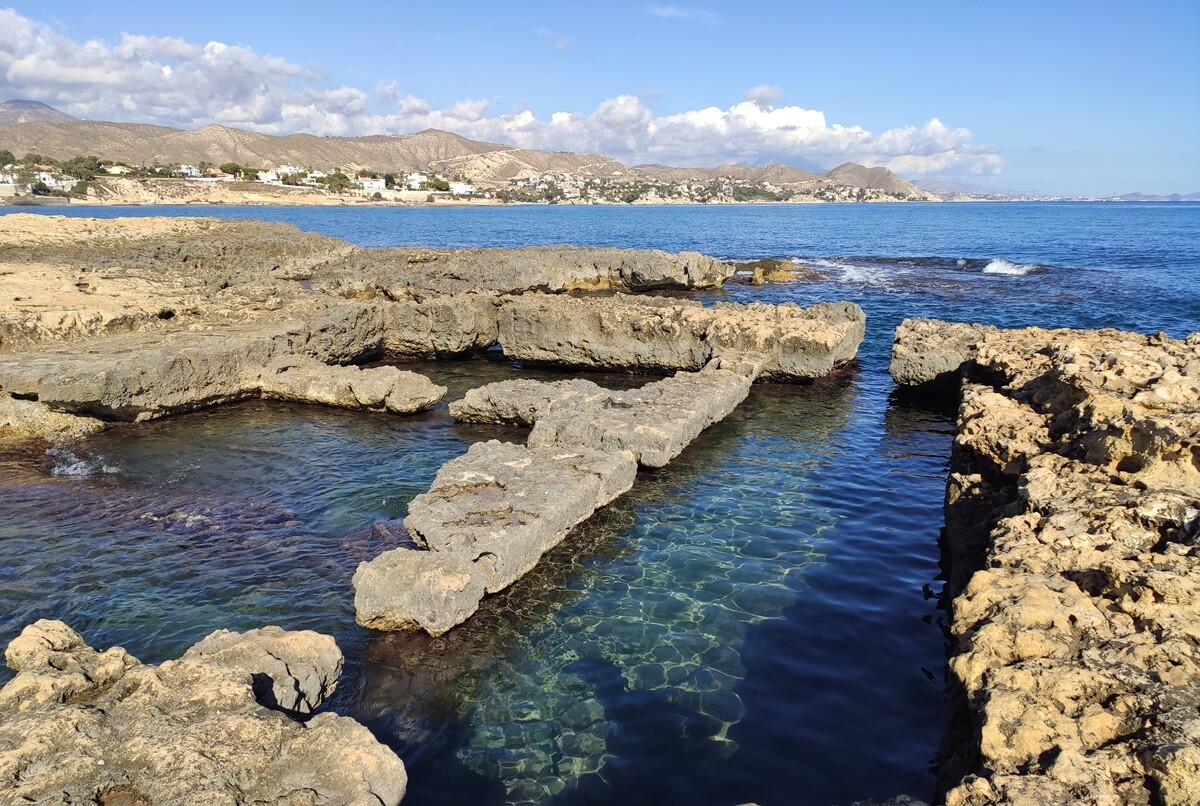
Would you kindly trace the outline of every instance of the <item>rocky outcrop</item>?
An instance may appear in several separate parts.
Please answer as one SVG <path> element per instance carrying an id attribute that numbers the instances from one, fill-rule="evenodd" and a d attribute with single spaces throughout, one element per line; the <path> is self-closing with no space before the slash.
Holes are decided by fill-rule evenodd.
<path id="1" fill-rule="evenodd" d="M 35 401 L 51 411 L 118 421 L 141 421 L 216 404 L 260 396 L 337 406 L 404 413 L 424 409 L 439 400 L 446 390 L 413 373 L 389 367 L 370 369 L 327 365 L 379 350 L 383 340 L 383 317 L 374 309 L 357 303 L 313 309 L 306 318 L 259 324 L 248 323 L 207 330 L 128 334 L 98 341 L 87 352 L 65 346 L 0 356 L 0 394 Z"/>
<path id="2" fill-rule="evenodd" d="M 641 291 L 719 287 L 734 274 L 733 266 L 695 252 L 668 253 L 654 250 L 554 246 L 511 249 L 432 250 L 404 248 L 357 251 L 325 268 L 318 288 L 328 293 L 353 296 L 376 295 L 395 300 L 424 300 L 431 297 L 482 291 L 503 294 L 520 294 L 534 290 L 552 293 L 607 290 Z"/>
<path id="3" fill-rule="evenodd" d="M 708 308 L 696 302 L 653 297 L 616 296 L 603 298 L 581 298 L 531 294 L 506 298 L 500 310 L 499 339 L 506 354 L 519 360 L 590 368 L 653 371 L 699 370 L 716 357 L 730 363 L 746 360 L 760 364 L 763 379 L 800 380 L 823 376 L 853 359 L 865 332 L 865 314 L 854 303 L 821 303 L 805 309 L 792 304 L 776 305 L 719 303 Z"/>
<path id="4" fill-rule="evenodd" d="M 0 393 L 0 442 L 15 440 L 36 440 L 46 442 L 62 442 L 76 440 L 104 429 L 105 425 L 102 421 L 88 417 L 81 417 L 53 411 L 45 405 L 35 401 L 16 399 Z"/>
<path id="5" fill-rule="evenodd" d="M 424 376 L 390 366 L 362 369 L 352 366 L 330 366 L 312 359 L 290 356 L 274 360 L 260 373 L 259 388 L 262 397 L 398 414 L 413 413 L 430 407 L 445 395 L 447 388 L 436 385 Z"/>
<path id="6" fill-rule="evenodd" d="M 396 804 L 403 798 L 407 781 L 403 763 L 354 720 L 325 712 L 301 723 L 256 701 L 256 691 L 266 695 L 271 708 L 291 702 L 301 711 L 314 707 L 332 690 L 342 659 L 331 639 L 312 633 L 289 633 L 269 628 L 240 635 L 223 631 L 208 637 L 180 659 L 157 667 L 144 665 L 119 647 L 97 652 L 62 622 L 42 620 L 26 628 L 6 650 L 6 661 L 18 675 L 0 690 L 0 796 L 5 802 L 163 804 L 223 803 Z"/>
<path id="7" fill-rule="evenodd" d="M 996 332 L 996 328 L 982 325 L 950 322 L 919 318 L 910 318 L 903 321 L 897 328 L 892 349 L 889 371 L 895 382 L 905 386 L 936 386 L 951 388 L 957 385 L 962 367 L 974 359 L 978 343 L 987 334 Z"/>
<path id="8" fill-rule="evenodd" d="M 499 297 L 493 294 L 479 293 L 464 293 L 426 299 L 422 301 L 408 300 L 393 302 L 375 301 L 383 316 L 383 350 L 389 354 L 420 357 L 444 357 L 488 349 L 498 342 L 497 310 L 499 306 Z"/>
<path id="9" fill-rule="evenodd" d="M 1112 331 L 1029 330 L 987 332 L 976 342 L 959 416 L 947 496 L 947 545 L 952 616 L 951 678 L 963 712 L 946 736 L 940 773 L 948 804 L 1037 803 L 1195 803 L 1200 797 L 1200 533 L 1200 334 L 1184 341 Z"/>
<path id="10" fill-rule="evenodd" d="M 419 628 L 437 636 L 474 614 L 483 595 L 501 590 L 530 570 L 545 552 L 562 540 L 570 529 L 632 486 L 637 464 L 629 453 L 527 447 L 493 441 L 473 445 L 466 454 L 441 467 L 429 491 L 413 498 L 404 524 L 420 548 L 397 548 L 359 566 L 353 578 L 358 623 L 377 629 Z"/>
<path id="11" fill-rule="evenodd" d="M 470 391 L 464 399 L 451 404 L 451 415 L 459 420 L 474 422 L 506 422 L 533 426 L 527 442 L 532 447 L 583 448 L 612 451 L 629 451 L 643 467 L 663 467 L 680 454 L 703 430 L 728 415 L 748 396 L 753 376 L 712 366 L 699 373 L 681 372 L 672 377 L 624 392 L 605 389 L 586 381 L 577 380 L 548 383 L 521 380 L 501 382 Z"/>

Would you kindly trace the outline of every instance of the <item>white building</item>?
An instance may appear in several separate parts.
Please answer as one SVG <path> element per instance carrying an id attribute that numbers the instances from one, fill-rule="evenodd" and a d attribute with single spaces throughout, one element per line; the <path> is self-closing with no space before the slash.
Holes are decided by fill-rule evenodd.
<path id="1" fill-rule="evenodd" d="M 475 193 L 476 189 L 472 184 L 465 182 L 450 182 L 449 187 L 452 194 L 457 196 L 462 195 L 471 195 Z"/>
<path id="2" fill-rule="evenodd" d="M 364 190 L 371 191 L 383 191 L 386 187 L 386 181 L 382 178 L 361 177 L 355 180 L 355 183 Z"/>
<path id="3" fill-rule="evenodd" d="M 283 184 L 280 175 L 274 171 L 260 171 L 258 174 L 258 180 L 263 183 L 276 185 Z"/>
<path id="4" fill-rule="evenodd" d="M 288 164 L 281 165 L 276 169 L 276 173 L 281 176 L 305 173 L 305 169 L 304 168 Z"/>
<path id="5" fill-rule="evenodd" d="M 186 178 L 196 178 L 202 175 L 198 167 L 186 164 L 181 164 L 178 169 L 179 174 Z M 113 172 L 111 168 L 109 172 Z"/>
<path id="6" fill-rule="evenodd" d="M 429 177 L 427 174 L 420 172 L 412 172 L 407 175 L 406 180 L 406 186 L 412 190 L 419 190 L 423 188 L 421 186 L 429 181 Z"/>

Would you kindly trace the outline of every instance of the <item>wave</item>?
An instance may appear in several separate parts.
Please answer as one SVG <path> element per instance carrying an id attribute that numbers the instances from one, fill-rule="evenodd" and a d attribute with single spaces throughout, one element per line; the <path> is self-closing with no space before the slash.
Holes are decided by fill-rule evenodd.
<path id="1" fill-rule="evenodd" d="M 1002 258 L 997 258 L 987 263 L 981 271 L 986 274 L 996 274 L 1018 276 L 1024 276 L 1041 268 L 1035 264 L 1017 264 Z"/>
<path id="2" fill-rule="evenodd" d="M 115 474 L 120 472 L 120 468 L 109 464 L 99 457 L 82 457 L 63 447 L 53 447 L 45 451 L 45 456 L 51 460 L 49 472 L 52 476 L 81 477 Z"/>

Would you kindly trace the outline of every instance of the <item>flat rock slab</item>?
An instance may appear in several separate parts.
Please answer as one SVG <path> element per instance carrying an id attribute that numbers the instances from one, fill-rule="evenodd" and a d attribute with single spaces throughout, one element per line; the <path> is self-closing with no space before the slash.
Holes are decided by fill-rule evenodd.
<path id="1" fill-rule="evenodd" d="M 800 380 L 820 377 L 853 359 L 865 332 L 865 314 L 854 303 L 821 303 L 805 309 L 792 304 L 777 305 L 720 303 L 709 308 L 693 301 L 621 295 L 583 298 L 527 294 L 505 299 L 499 313 L 499 339 L 506 355 L 521 360 L 578 367 L 648 371 L 699 370 L 715 358 L 731 363 L 746 361 L 760 365 L 763 379 Z"/>
<path id="2" fill-rule="evenodd" d="M 550 383 L 522 380 L 502 382 L 471 390 L 463 400 L 450 404 L 451 415 L 462 421 L 512 423 L 534 426 L 527 443 L 532 447 L 564 447 L 631 452 L 642 466 L 663 467 L 680 454 L 704 429 L 726 417 L 748 396 L 752 377 L 732 370 L 708 368 L 698 373 L 687 372 L 628 391 L 607 390 L 583 379 Z"/>
<path id="3" fill-rule="evenodd" d="M 501 590 L 532 569 L 543 554 L 564 538 L 569 530 L 632 486 L 637 465 L 630 453 L 547 447 L 536 448 L 492 441 L 473 445 L 466 454 L 445 464 L 439 471 L 429 491 L 412 499 L 405 525 L 415 540 L 428 550 L 395 549 L 359 566 L 353 578 L 358 623 L 378 629 L 419 628 L 436 635 L 444 632 L 472 615 L 484 595 Z"/>
<path id="4" fill-rule="evenodd" d="M 42 620 L 26 628 L 6 649 L 7 663 L 18 675 L 0 690 L 0 801 L 7 803 L 109 803 L 162 805 L 294 803 L 317 804 L 397 804 L 405 793 L 407 778 L 403 762 L 353 719 L 324 712 L 303 723 L 256 700 L 256 677 L 272 678 L 264 692 L 285 691 L 290 685 L 315 696 L 314 706 L 333 688 L 342 656 L 327 636 L 268 629 L 240 635 L 221 631 L 195 646 L 184 658 L 157 666 L 145 666 L 119 647 L 97 652 L 64 623 Z"/>

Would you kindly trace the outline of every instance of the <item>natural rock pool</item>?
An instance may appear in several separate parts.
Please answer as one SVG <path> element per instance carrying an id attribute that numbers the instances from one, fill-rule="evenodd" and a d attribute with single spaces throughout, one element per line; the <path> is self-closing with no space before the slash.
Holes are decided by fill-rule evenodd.
<path id="1" fill-rule="evenodd" d="M 534 572 L 486 603 L 473 619 L 440 638 L 370 632 L 355 626 L 349 579 L 358 563 L 395 544 L 389 525 L 443 464 L 478 439 L 523 440 L 522 429 L 457 425 L 442 408 L 405 418 L 256 401 L 109 431 L 68 450 L 4 455 L 0 461 L 0 641 L 37 617 L 62 618 L 96 647 L 120 644 L 148 663 L 171 658 L 219 626 L 241 631 L 268 623 L 334 635 L 350 663 L 332 707 L 362 720 L 409 764 L 411 803 L 538 801 L 661 803 L 829 803 L 906 793 L 931 798 L 935 757 L 944 722 L 938 535 L 952 433 L 951 413 L 925 408 L 896 394 L 885 368 L 892 330 L 902 316 L 923 314 L 1000 324 L 1070 324 L 1182 331 L 1200 328 L 1193 225 L 1151 207 L 1091 213 L 1092 220 L 1017 204 L 997 211 L 986 227 L 987 210 L 834 212 L 780 209 L 746 231 L 743 211 L 715 211 L 701 242 L 682 240 L 695 211 L 645 211 L 643 225 L 663 234 L 613 232 L 614 242 L 751 257 L 800 254 L 829 273 L 823 282 L 760 288 L 734 287 L 710 296 L 726 299 L 853 299 L 869 313 L 868 331 L 856 367 L 811 385 L 759 385 L 732 415 L 708 430 L 666 469 L 641 473 L 637 484 L 545 558 Z M 449 401 L 484 383 L 514 377 L 587 377 L 606 386 L 637 385 L 649 378 L 529 370 L 491 354 L 461 361 L 404 364 L 450 389 Z M 992 257 L 1006 257 L 1026 273 L 987 271 Z M 477 237 L 461 217 L 446 239 Z M 560 217 L 561 240 L 587 241 L 568 228 Z M 510 219 L 541 211 L 498 211 Z M 360 211 L 321 211 L 334 219 Z"/>

